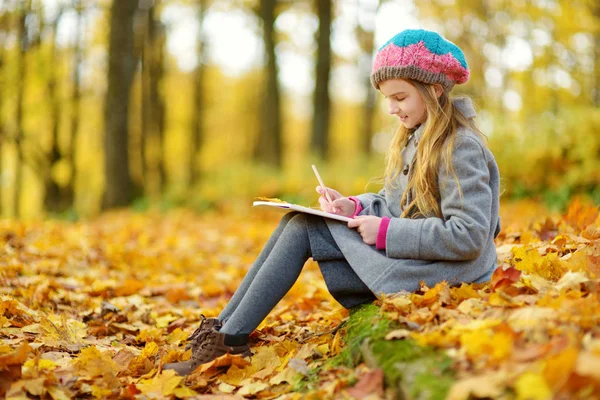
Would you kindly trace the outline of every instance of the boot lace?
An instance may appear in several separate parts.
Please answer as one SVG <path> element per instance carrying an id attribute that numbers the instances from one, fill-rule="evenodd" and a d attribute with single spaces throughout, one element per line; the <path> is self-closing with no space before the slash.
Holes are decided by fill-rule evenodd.
<path id="1" fill-rule="evenodd" d="M 202 330 L 206 322 L 207 318 L 202 314 L 201 315 L 201 320 L 202 318 L 200 325 L 187 339 L 187 341 L 195 342 L 195 341 L 203 339 L 205 336 L 206 332 L 202 332 Z"/>
<path id="2" fill-rule="evenodd" d="M 212 332 L 208 331 L 201 337 L 205 338 L 193 352 L 191 357 L 192 363 L 204 363 L 210 356 L 210 351 L 206 354 L 206 349 L 213 345 L 214 339 L 214 335 L 211 335 Z"/>

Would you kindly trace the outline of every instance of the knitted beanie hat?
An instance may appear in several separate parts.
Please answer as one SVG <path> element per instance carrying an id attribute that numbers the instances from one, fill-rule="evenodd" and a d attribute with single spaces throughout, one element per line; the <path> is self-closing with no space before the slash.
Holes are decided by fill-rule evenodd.
<path id="1" fill-rule="evenodd" d="M 467 82 L 469 75 L 469 69 L 463 53 L 458 46 L 442 37 L 436 32 L 419 29 L 420 30 L 404 30 L 393 37 L 380 47 L 376 54 L 370 78 L 374 88 L 379 90 L 379 84 L 383 81 L 396 78 L 406 78 L 428 83 L 438 83 L 445 87 L 449 93 L 455 84 L 461 84 Z"/>

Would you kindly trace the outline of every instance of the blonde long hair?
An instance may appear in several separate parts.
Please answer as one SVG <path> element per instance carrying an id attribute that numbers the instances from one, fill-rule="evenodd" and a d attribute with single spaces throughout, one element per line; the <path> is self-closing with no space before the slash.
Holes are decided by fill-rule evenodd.
<path id="1" fill-rule="evenodd" d="M 406 79 L 416 87 L 422 96 L 427 109 L 427 118 L 425 127 L 420 137 L 407 187 L 400 200 L 400 206 L 403 210 L 400 217 L 415 218 L 434 216 L 442 218 L 439 202 L 440 198 L 440 191 L 438 185 L 438 168 L 440 162 L 445 162 L 445 170 L 452 173 L 459 189 L 459 195 L 462 201 L 462 191 L 452 164 L 452 156 L 454 149 L 454 141 L 457 129 L 462 125 L 472 130 L 481 137 L 487 140 L 486 136 L 480 131 L 473 120 L 465 117 L 453 103 L 454 98 L 444 89 L 439 99 L 436 95 L 434 85 Z M 402 169 L 403 161 L 401 151 L 407 144 L 411 131 L 401 125 L 392 140 L 386 155 L 386 168 L 384 177 L 376 180 L 380 183 L 385 183 L 396 189 L 395 182 Z M 410 193 L 411 202 L 404 206 L 407 202 Z"/>

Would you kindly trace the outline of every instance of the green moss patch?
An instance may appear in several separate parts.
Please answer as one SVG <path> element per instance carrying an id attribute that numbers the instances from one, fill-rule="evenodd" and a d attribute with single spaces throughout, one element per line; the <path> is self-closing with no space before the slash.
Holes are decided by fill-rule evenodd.
<path id="1" fill-rule="evenodd" d="M 384 372 L 386 385 L 396 391 L 400 397 L 416 399 L 444 399 L 454 380 L 454 374 L 451 368 L 452 361 L 444 352 L 434 348 L 421 346 L 412 340 L 385 340 L 385 335 L 393 329 L 399 328 L 398 324 L 386 318 L 376 305 L 369 304 L 352 309 L 345 328 L 344 349 L 337 356 L 328 360 L 325 365 L 354 367 L 364 361 L 371 367 L 380 367 Z"/>

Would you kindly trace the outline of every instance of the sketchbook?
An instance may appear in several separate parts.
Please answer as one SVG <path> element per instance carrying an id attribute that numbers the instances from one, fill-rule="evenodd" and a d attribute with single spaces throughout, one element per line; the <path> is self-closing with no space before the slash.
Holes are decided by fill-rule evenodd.
<path id="1" fill-rule="evenodd" d="M 285 212 L 296 211 L 316 215 L 323 217 L 337 220 L 341 221 L 348 222 L 352 220 L 351 218 L 339 215 L 326 212 L 319 209 L 315 209 L 307 207 L 285 202 L 259 201 L 253 201 L 253 207 L 267 207 Z"/>

